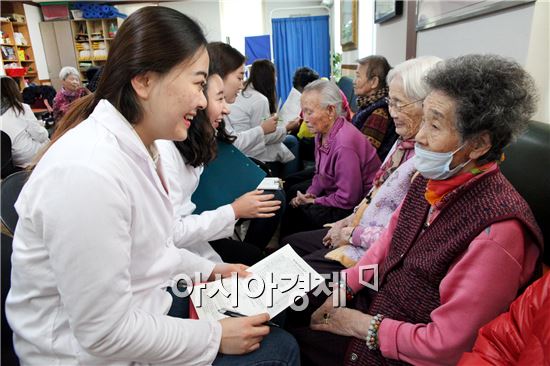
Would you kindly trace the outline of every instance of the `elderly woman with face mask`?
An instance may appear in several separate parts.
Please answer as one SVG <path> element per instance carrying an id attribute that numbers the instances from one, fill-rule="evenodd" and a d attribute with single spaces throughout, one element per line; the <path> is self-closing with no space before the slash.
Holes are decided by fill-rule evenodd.
<path id="1" fill-rule="evenodd" d="M 414 179 L 402 204 L 392 217 L 387 230 L 355 266 L 345 271 L 347 278 L 311 317 L 311 329 L 301 328 L 295 332 L 301 345 L 302 357 L 309 364 L 399 365 L 409 363 L 417 365 L 455 365 L 463 352 L 471 349 L 478 329 L 508 307 L 521 288 L 527 285 L 537 267 L 537 260 L 542 247 L 542 235 L 527 204 L 501 173 L 498 166 L 503 150 L 525 127 L 535 108 L 534 81 L 517 63 L 492 55 L 470 55 L 449 60 L 440 64 L 428 74 L 427 81 L 432 91 L 424 100 L 422 124 L 416 138 L 415 166 L 420 175 Z M 334 307 L 332 299 L 353 298 L 351 307 Z"/>
<path id="2" fill-rule="evenodd" d="M 90 94 L 90 91 L 81 85 L 80 74 L 74 67 L 67 66 L 62 68 L 59 74 L 59 77 L 62 81 L 62 87 L 57 93 L 54 99 L 53 110 L 53 116 L 56 122 L 59 121 L 68 110 L 73 101 L 85 95 Z"/>
<path id="3" fill-rule="evenodd" d="M 430 91 L 424 79 L 428 71 L 441 59 L 434 56 L 425 56 L 403 62 L 390 71 L 387 78 L 390 97 L 387 101 L 392 119 L 395 123 L 399 138 L 391 149 L 390 153 L 376 174 L 372 189 L 353 214 L 333 224 L 332 228 L 297 233 L 286 238 L 281 242 L 290 244 L 314 269 L 321 273 L 337 272 L 356 263 L 386 228 L 393 213 L 405 197 L 415 170 L 414 163 L 411 159 L 414 155 L 414 138 L 419 129 L 422 117 L 422 101 Z"/>
<path id="4" fill-rule="evenodd" d="M 315 142 L 315 174 L 311 184 L 305 193 L 297 191 L 296 196 L 291 198 L 290 204 L 284 216 L 281 231 L 281 237 L 300 231 L 318 229 L 327 223 L 336 221 L 348 216 L 370 189 L 376 172 L 381 164 L 375 149 L 368 141 L 365 136 L 343 117 L 342 98 L 338 87 L 334 83 L 327 80 L 317 80 L 306 86 L 301 97 L 301 104 L 304 117 L 309 129 L 316 133 Z"/>

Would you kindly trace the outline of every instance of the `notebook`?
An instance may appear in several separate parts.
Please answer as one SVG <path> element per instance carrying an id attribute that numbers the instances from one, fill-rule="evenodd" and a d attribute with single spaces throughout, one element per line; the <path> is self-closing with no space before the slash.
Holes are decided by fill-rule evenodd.
<path id="1" fill-rule="evenodd" d="M 218 142 L 218 149 L 216 158 L 206 166 L 200 178 L 200 182 L 192 197 L 192 202 L 197 206 L 193 214 L 199 214 L 205 211 L 212 210 L 224 205 L 231 203 L 237 198 L 250 191 L 255 190 L 266 175 L 264 171 L 231 144 L 222 142 Z"/>

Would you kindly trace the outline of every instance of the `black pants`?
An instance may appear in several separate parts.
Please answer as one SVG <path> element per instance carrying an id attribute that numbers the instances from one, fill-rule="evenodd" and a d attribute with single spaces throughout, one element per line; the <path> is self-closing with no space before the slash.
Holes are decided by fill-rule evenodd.
<path id="1" fill-rule="evenodd" d="M 249 227 L 245 237 L 243 241 L 251 244 L 263 251 L 270 241 L 278 227 L 282 219 L 286 205 L 286 198 L 284 190 L 278 190 L 274 191 L 265 191 L 266 194 L 274 194 L 274 200 L 278 200 L 281 201 L 281 207 L 272 218 L 261 218 L 251 219 Z"/>
<path id="2" fill-rule="evenodd" d="M 324 257 L 329 252 L 333 250 L 326 247 L 322 244 L 322 240 L 329 230 L 327 227 L 323 229 L 296 233 L 286 237 L 281 240 L 281 245 L 290 244 L 293 249 L 314 269 L 321 274 L 332 274 L 338 272 L 346 268 L 341 263 Z"/>
<path id="3" fill-rule="evenodd" d="M 295 208 L 289 205 L 287 207 L 281 226 L 281 238 L 298 232 L 314 230 L 323 228 L 324 224 L 338 221 L 350 215 L 354 211 L 351 209 L 344 209 L 336 207 L 325 206 L 317 204 L 306 204 Z"/>
<path id="4" fill-rule="evenodd" d="M 226 238 L 208 242 L 220 256 L 225 263 L 241 263 L 250 266 L 264 258 L 263 252 L 256 246 L 246 242 L 242 242 L 227 238 Z"/>

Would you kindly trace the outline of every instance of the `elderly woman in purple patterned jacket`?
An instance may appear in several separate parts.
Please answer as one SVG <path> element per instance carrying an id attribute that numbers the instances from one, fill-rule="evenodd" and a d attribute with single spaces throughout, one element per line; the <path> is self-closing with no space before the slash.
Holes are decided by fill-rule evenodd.
<path id="1" fill-rule="evenodd" d="M 536 95 L 532 78 L 515 62 L 494 55 L 469 55 L 442 62 L 428 74 L 427 81 L 431 91 L 424 101 L 422 123 L 416 138 L 414 163 L 420 175 L 414 179 L 404 201 L 391 218 L 388 228 L 355 266 L 344 271 L 348 279 L 335 286 L 336 291 L 311 316 L 310 328 L 298 328 L 294 332 L 301 347 L 303 363 L 319 365 L 404 365 L 455 365 L 463 352 L 470 350 L 480 327 L 507 309 L 522 287 L 526 286 L 539 266 L 538 258 L 542 248 L 542 234 L 528 205 L 501 173 L 498 165 L 504 148 L 525 128 L 536 107 Z M 334 307 L 333 299 L 354 299 L 350 307 Z"/>

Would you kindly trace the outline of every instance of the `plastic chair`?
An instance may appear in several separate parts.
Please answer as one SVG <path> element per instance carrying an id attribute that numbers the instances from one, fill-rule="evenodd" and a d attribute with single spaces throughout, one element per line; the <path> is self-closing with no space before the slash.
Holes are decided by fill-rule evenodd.
<path id="1" fill-rule="evenodd" d="M 10 137 L 3 131 L 1 131 L 1 180 L 16 172 L 21 169 L 15 166 L 14 166 L 12 158 L 12 145 Z"/>
<path id="2" fill-rule="evenodd" d="M 2 308 L 1 317 L 1 340 L 2 362 L 6 365 L 20 365 L 13 346 L 13 333 L 7 322 L 5 314 L 5 303 L 8 292 L 11 286 L 11 269 L 12 241 L 14 231 L 18 220 L 18 216 L 16 211 L 14 205 L 30 173 L 29 171 L 20 171 L 9 176 L 1 182 L 1 222 L 2 226 L 1 243 L 1 304 Z"/>

